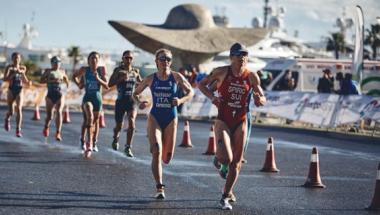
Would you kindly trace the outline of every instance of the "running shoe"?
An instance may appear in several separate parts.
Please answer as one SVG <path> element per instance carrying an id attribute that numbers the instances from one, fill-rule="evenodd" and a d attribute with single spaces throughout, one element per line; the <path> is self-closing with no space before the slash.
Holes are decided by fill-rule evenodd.
<path id="1" fill-rule="evenodd" d="M 132 154 L 131 147 L 127 145 L 126 144 L 124 151 L 127 157 L 134 157 L 133 152 Z"/>
<path id="2" fill-rule="evenodd" d="M 247 161 L 244 157 L 241 162 L 243 163 L 247 163 Z"/>
<path id="3" fill-rule="evenodd" d="M 44 137 L 48 137 L 49 135 L 49 128 L 45 127 L 43 130 L 43 132 L 42 132 Z"/>
<path id="4" fill-rule="evenodd" d="M 20 138 L 21 136 L 22 138 L 22 135 L 21 130 L 18 130 L 17 128 L 16 132 L 16 136 Z"/>
<path id="5" fill-rule="evenodd" d="M 165 199 L 165 195 L 164 191 L 165 185 L 161 184 L 157 184 L 156 187 L 157 191 L 155 195 L 155 198 L 158 199 Z"/>
<path id="6" fill-rule="evenodd" d="M 61 134 L 62 133 L 58 132 L 56 134 L 56 139 L 57 141 L 61 141 L 62 139 Z"/>
<path id="7" fill-rule="evenodd" d="M 97 144 L 97 143 L 95 140 L 93 143 L 93 147 L 92 151 L 97 152 L 99 151 Z"/>
<path id="8" fill-rule="evenodd" d="M 119 148 L 119 146 L 118 139 L 115 139 L 115 137 L 112 143 L 112 147 L 116 152 Z"/>
<path id="9" fill-rule="evenodd" d="M 215 167 L 219 170 L 221 167 L 221 165 L 218 160 L 216 156 L 215 156 L 213 160 L 213 163 Z"/>
<path id="10" fill-rule="evenodd" d="M 228 196 L 223 194 L 221 200 L 219 202 L 220 205 L 222 210 L 232 210 L 232 206 L 229 201 L 230 201 L 230 197 L 229 199 Z"/>
<path id="11" fill-rule="evenodd" d="M 4 124 L 4 128 L 6 131 L 10 131 L 11 125 L 10 124 L 10 120 L 9 119 L 5 119 Z"/>

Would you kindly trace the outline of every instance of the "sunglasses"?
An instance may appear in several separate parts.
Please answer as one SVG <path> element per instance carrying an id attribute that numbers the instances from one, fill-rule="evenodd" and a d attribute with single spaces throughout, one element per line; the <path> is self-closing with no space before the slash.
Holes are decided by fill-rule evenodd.
<path id="1" fill-rule="evenodd" d="M 167 56 L 162 56 L 157 59 L 161 62 L 166 62 L 164 61 L 171 62 L 172 58 L 171 58 Z"/>
<path id="2" fill-rule="evenodd" d="M 124 56 L 123 58 L 127 60 L 132 60 L 134 58 L 130 56 Z"/>
<path id="3" fill-rule="evenodd" d="M 238 52 L 240 53 L 236 53 L 232 54 L 232 56 L 243 57 L 247 57 L 248 55 L 248 53 L 246 52 Z"/>

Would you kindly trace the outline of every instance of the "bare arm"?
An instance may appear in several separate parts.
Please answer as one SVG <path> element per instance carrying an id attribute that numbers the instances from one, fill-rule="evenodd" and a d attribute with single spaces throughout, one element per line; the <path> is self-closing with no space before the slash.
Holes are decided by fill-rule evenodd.
<path id="1" fill-rule="evenodd" d="M 14 74 L 11 74 L 10 71 L 11 66 L 9 64 L 5 69 L 5 71 L 3 79 L 5 81 L 9 81 L 13 78 Z"/>
<path id="2" fill-rule="evenodd" d="M 62 72 L 64 72 L 63 79 L 63 80 L 66 84 L 67 88 L 68 88 L 70 84 L 69 83 L 69 79 L 65 71 Z"/>
<path id="3" fill-rule="evenodd" d="M 115 68 L 110 78 L 108 83 L 108 87 L 112 87 L 118 84 L 119 82 L 120 84 L 120 78 L 119 69 L 117 68 Z"/>
<path id="4" fill-rule="evenodd" d="M 42 75 L 40 79 L 40 83 L 47 83 L 48 75 L 49 75 L 51 70 L 50 69 L 46 69 Z"/>
<path id="5" fill-rule="evenodd" d="M 84 82 L 82 78 L 84 76 L 86 69 L 86 67 L 81 67 L 80 69 L 74 72 L 72 77 L 74 82 L 75 83 L 76 83 L 79 88 L 82 89 L 84 88 L 84 83 L 82 82 Z"/>
<path id="6" fill-rule="evenodd" d="M 32 81 L 29 80 L 26 75 L 27 71 L 27 68 L 25 66 L 21 66 L 20 69 L 22 80 L 23 82 L 27 84 L 32 85 Z"/>
<path id="7" fill-rule="evenodd" d="M 254 91 L 253 98 L 254 98 L 254 102 L 257 107 L 265 105 L 266 101 L 266 97 L 264 96 L 264 92 L 261 87 L 260 84 L 260 80 L 257 74 L 258 73 L 250 73 L 250 75 L 249 77 L 251 82 L 253 86 L 252 86 Z"/>
<path id="8" fill-rule="evenodd" d="M 180 73 L 174 72 L 174 77 L 179 86 L 182 88 L 185 93 L 185 96 L 181 98 L 177 98 L 173 99 L 173 105 L 177 106 L 184 103 L 185 102 L 189 100 L 194 96 L 194 92 L 191 85 L 190 84 Z"/>
<path id="9" fill-rule="evenodd" d="M 101 85 L 103 87 L 106 89 L 109 89 L 107 81 L 105 74 L 106 74 L 106 69 L 105 67 L 101 67 L 101 75 L 99 76 L 97 72 L 95 76 L 97 80 Z"/>
<path id="10" fill-rule="evenodd" d="M 219 81 L 220 82 L 223 80 L 226 73 L 223 69 L 224 68 L 219 67 L 219 68 L 214 69 L 208 76 L 204 78 L 200 81 L 198 86 L 201 92 L 207 97 L 211 100 L 214 105 L 218 106 L 221 101 L 220 98 L 215 97 L 213 92 L 214 90 L 208 87 L 210 84 L 215 86 L 216 89 Z"/>
<path id="11" fill-rule="evenodd" d="M 154 74 L 150 75 L 144 78 L 141 83 L 137 86 L 135 90 L 134 89 L 133 97 L 136 101 L 140 103 L 141 102 L 143 102 L 140 99 L 140 95 L 145 89 L 151 85 L 153 79 L 153 75 Z"/>

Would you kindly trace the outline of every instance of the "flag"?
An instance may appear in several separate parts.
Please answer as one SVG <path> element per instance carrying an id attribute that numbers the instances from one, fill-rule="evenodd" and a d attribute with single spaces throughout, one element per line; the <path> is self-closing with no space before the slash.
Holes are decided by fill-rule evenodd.
<path id="1" fill-rule="evenodd" d="M 364 30 L 364 23 L 363 12 L 360 6 L 358 5 L 356 6 L 355 27 L 355 35 L 354 50 L 352 62 L 352 69 L 353 79 L 357 81 L 359 86 L 359 93 L 361 90 L 362 79 L 363 65 L 363 50 Z"/>

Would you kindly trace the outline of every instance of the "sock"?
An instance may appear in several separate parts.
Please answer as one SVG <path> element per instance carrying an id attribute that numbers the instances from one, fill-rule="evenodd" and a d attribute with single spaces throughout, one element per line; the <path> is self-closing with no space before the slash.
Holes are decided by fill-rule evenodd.
<path id="1" fill-rule="evenodd" d="M 222 164 L 221 169 L 221 171 L 225 172 L 229 172 L 228 171 L 229 168 L 227 164 Z"/>

